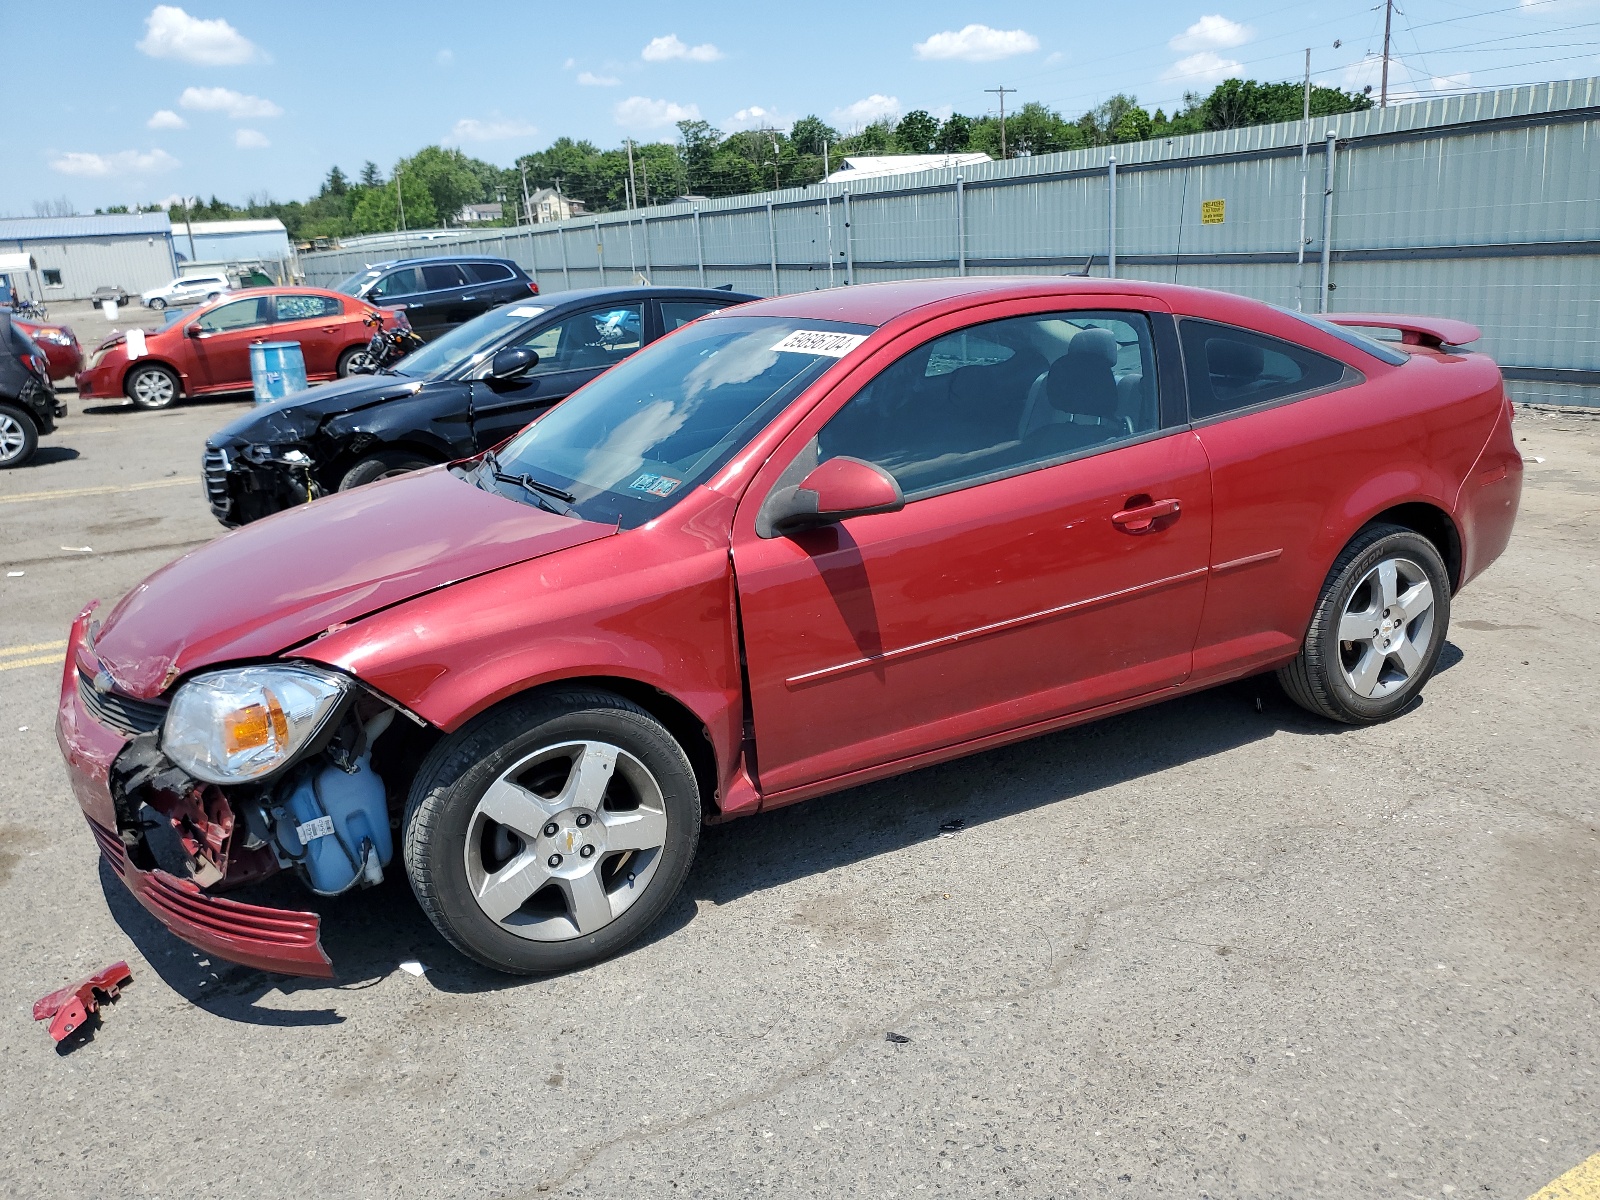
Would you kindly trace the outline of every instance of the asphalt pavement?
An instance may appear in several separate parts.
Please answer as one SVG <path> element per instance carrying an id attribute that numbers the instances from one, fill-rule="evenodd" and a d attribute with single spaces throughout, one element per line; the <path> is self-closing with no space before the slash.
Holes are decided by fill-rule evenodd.
<path id="1" fill-rule="evenodd" d="M 30 466 L 0 474 L 0 1193 L 22 1197 L 532 1197 L 536 1196 L 1525 1197 L 1600 1151 L 1600 772 L 1594 681 L 1600 660 L 1600 418 L 1522 413 L 1516 430 L 1529 469 L 1518 531 L 1506 556 L 1458 598 L 1443 668 L 1413 712 L 1375 729 L 1336 728 L 1295 708 L 1264 678 L 707 831 L 685 893 L 647 940 L 612 962 L 552 980 L 510 980 L 469 965 L 432 932 L 403 880 L 318 907 L 337 980 L 294 981 L 206 959 L 161 930 L 106 871 L 68 789 L 52 731 L 63 638 L 86 599 L 113 600 L 162 564 L 219 534 L 197 479 L 203 437 L 244 407 L 213 400 L 154 414 L 67 398 L 73 410 Z M 134 980 L 91 1036 L 63 1054 L 30 1018 L 34 999 L 122 957 Z"/>

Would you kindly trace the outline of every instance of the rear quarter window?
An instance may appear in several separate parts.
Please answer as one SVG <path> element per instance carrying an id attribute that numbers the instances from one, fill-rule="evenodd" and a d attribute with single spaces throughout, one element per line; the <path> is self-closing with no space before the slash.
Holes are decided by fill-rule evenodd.
<path id="1" fill-rule="evenodd" d="M 503 282 L 514 278 L 512 270 L 504 264 L 488 262 L 462 264 L 471 280 L 478 283 L 492 283 Z"/>
<path id="2" fill-rule="evenodd" d="M 1296 344 L 1249 330 L 1196 319 L 1181 320 L 1180 333 L 1186 374 L 1190 421 L 1196 421 L 1290 399 L 1359 379 L 1359 375 L 1343 363 Z"/>

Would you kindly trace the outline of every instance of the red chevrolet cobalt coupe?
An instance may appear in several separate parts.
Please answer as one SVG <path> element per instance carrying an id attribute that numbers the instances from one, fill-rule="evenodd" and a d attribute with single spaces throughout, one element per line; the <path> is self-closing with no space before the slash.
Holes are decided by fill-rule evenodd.
<path id="1" fill-rule="evenodd" d="M 459 951 L 496 969 L 524 974 L 574 968 L 619 951 L 658 919 L 686 878 L 702 827 L 1272 669 L 1297 703 L 1336 722 L 1375 723 L 1405 712 L 1436 667 L 1455 594 L 1503 551 L 1517 510 L 1522 474 L 1501 377 L 1493 361 L 1461 349 L 1478 331 L 1460 322 L 1379 316 L 1340 319 L 1399 332 L 1396 344 L 1228 295 L 1125 281 L 1010 278 L 928 280 L 777 297 L 702 317 L 613 368 L 496 451 L 320 500 L 233 532 L 163 568 L 98 620 L 91 604 L 71 630 L 58 731 L 77 797 L 106 858 L 139 900 L 175 933 L 210 954 L 276 971 L 329 975 L 316 917 L 227 899 L 227 890 L 288 869 L 323 896 L 374 883 L 402 865 L 425 912 Z"/>

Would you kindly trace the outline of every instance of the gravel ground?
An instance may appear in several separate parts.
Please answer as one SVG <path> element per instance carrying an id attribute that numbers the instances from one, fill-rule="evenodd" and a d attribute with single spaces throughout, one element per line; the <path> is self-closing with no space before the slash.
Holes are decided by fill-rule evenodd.
<path id="1" fill-rule="evenodd" d="M 402 880 L 322 907 L 336 982 L 296 982 L 204 959 L 162 931 L 104 870 L 67 788 L 52 730 L 61 638 L 84 600 L 116 597 L 160 564 L 217 534 L 196 479 L 203 436 L 243 407 L 214 401 L 155 414 L 75 403 L 33 466 L 0 474 L 0 749 L 0 1059 L 0 1193 L 19 1196 L 855 1196 L 1524 1197 L 1600 1149 L 1600 930 L 1595 673 L 1600 667 L 1600 419 L 1524 412 L 1517 437 L 1530 461 L 1521 519 L 1509 552 L 1458 599 L 1443 670 L 1414 712 L 1376 729 L 1339 729 L 1292 708 L 1269 679 L 1254 680 L 710 831 L 684 896 L 648 940 L 612 963 L 549 981 L 513 981 L 470 967 L 433 934 Z M 63 1055 L 29 1018 L 34 998 L 121 957 L 135 981 L 88 1042 Z"/>

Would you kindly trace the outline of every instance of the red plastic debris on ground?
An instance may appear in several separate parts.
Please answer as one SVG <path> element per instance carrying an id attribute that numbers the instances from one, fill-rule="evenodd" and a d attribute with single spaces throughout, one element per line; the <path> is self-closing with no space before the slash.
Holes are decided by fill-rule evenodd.
<path id="1" fill-rule="evenodd" d="M 121 988 L 131 982 L 131 972 L 125 962 L 119 961 L 76 983 L 60 989 L 36 1001 L 32 1012 L 35 1021 L 50 1020 L 49 1033 L 55 1041 L 60 1042 L 83 1024 L 90 1014 L 97 1011 L 101 1003 L 117 1000 Z"/>

